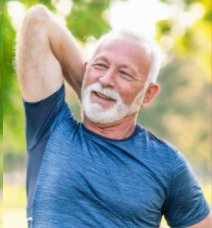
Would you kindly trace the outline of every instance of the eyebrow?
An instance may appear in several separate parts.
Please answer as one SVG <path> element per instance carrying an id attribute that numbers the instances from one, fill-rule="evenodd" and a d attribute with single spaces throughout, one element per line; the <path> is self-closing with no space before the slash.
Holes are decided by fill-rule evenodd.
<path id="1" fill-rule="evenodd" d="M 108 63 L 108 62 L 107 58 L 103 56 L 100 56 L 95 59 L 94 60 L 94 61 L 101 60 L 102 60 Z"/>

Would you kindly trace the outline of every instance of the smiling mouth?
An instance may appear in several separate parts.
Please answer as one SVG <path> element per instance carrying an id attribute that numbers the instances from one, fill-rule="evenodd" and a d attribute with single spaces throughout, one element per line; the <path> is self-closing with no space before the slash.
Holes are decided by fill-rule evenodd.
<path id="1" fill-rule="evenodd" d="M 109 100 L 115 101 L 115 100 L 102 94 L 98 92 L 94 92 L 96 91 L 93 92 L 99 97 L 104 99 Z"/>

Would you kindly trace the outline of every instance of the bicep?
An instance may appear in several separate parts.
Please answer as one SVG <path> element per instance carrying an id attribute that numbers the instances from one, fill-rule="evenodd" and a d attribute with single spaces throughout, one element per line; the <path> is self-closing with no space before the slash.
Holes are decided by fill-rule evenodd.
<path id="1" fill-rule="evenodd" d="M 62 72 L 60 64 L 53 54 L 48 38 L 46 30 L 45 25 L 48 19 L 48 15 L 41 11 L 36 13 L 37 8 L 30 9 L 25 18 L 20 32 L 17 41 L 16 55 L 17 71 L 18 75 L 21 86 L 23 98 L 27 101 L 31 102 L 35 102 L 44 99 L 52 94 L 62 86 L 63 80 Z"/>
<path id="2" fill-rule="evenodd" d="M 185 228 L 211 228 L 212 226 L 212 214 L 209 214 L 206 218 L 201 221 L 200 222 L 188 227 Z"/>

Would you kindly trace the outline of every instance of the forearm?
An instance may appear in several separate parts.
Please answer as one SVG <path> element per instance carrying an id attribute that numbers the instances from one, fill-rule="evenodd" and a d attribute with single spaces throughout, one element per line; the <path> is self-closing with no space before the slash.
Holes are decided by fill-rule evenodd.
<path id="1" fill-rule="evenodd" d="M 49 18 L 47 30 L 48 36 L 53 53 L 60 63 L 62 68 L 63 74 L 68 83 L 70 84 L 77 94 L 79 99 L 80 97 L 81 88 L 82 82 L 82 70 L 84 61 L 82 56 L 81 51 L 76 41 L 70 32 L 67 28 L 61 25 L 54 19 L 53 15 L 49 12 Z"/>

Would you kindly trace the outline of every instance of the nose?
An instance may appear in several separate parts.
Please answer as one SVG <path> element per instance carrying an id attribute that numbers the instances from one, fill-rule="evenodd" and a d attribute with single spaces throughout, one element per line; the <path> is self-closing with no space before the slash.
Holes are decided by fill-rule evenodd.
<path id="1" fill-rule="evenodd" d="M 115 84 L 115 70 L 109 68 L 105 73 L 105 74 L 101 76 L 99 80 L 103 88 L 110 87 L 114 88 Z"/>

